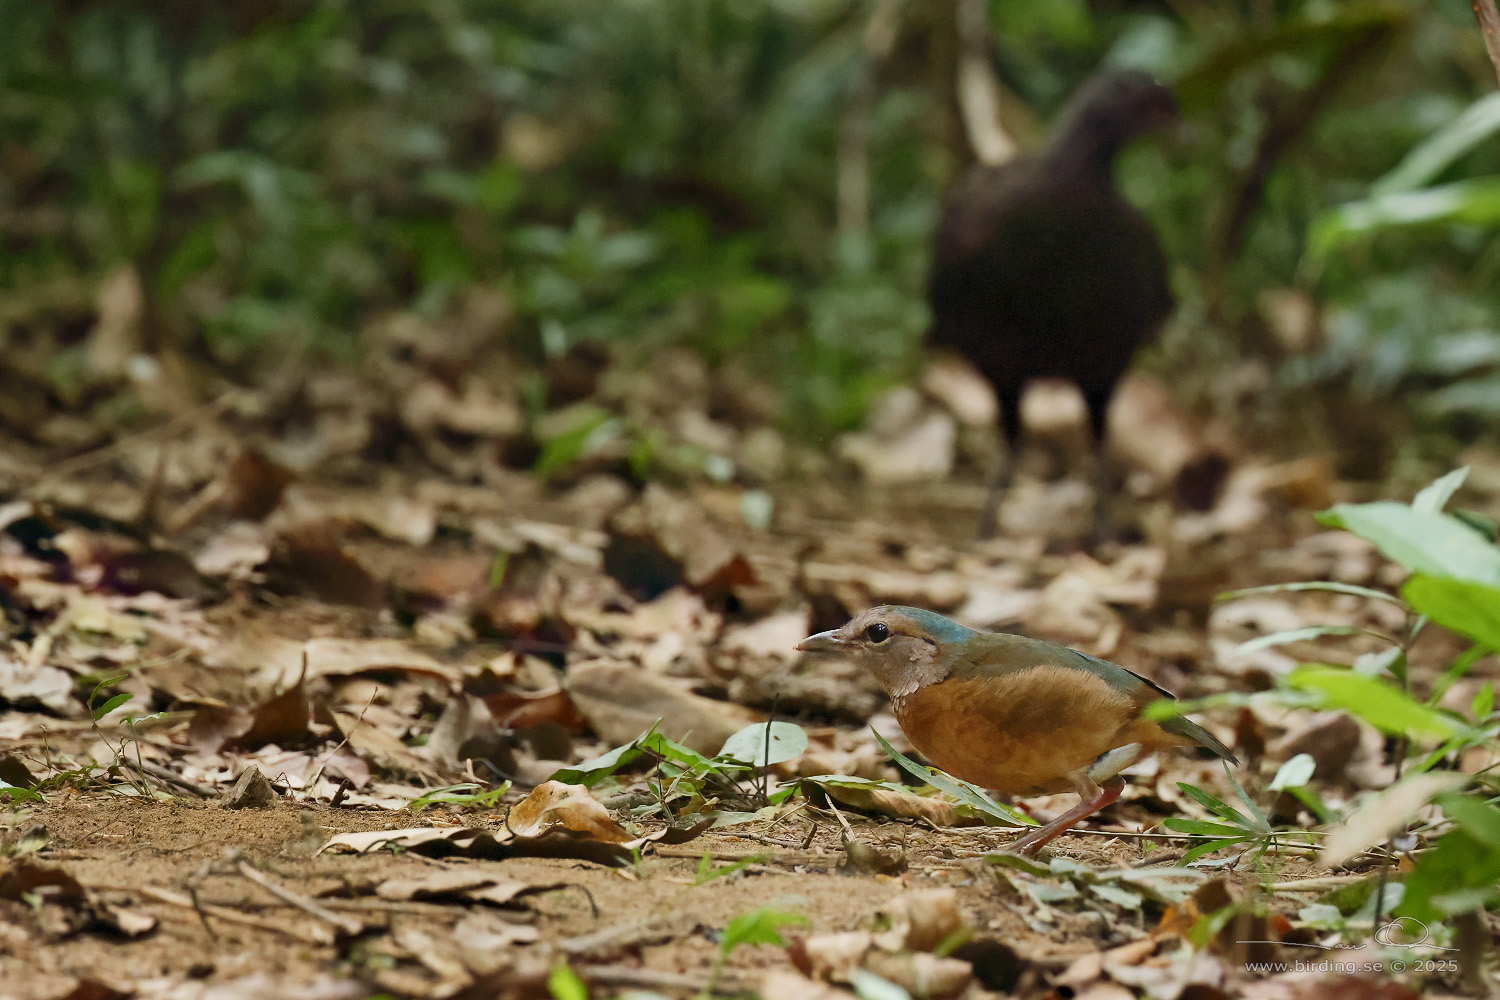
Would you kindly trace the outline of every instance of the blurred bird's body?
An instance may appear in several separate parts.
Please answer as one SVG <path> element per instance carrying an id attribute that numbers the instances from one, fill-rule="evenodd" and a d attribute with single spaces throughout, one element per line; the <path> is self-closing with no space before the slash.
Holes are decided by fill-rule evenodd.
<path id="1" fill-rule="evenodd" d="M 1110 71 L 1097 75 L 1079 90 L 1045 148 L 998 166 L 976 166 L 950 191 L 937 235 L 929 292 L 933 322 L 928 342 L 963 355 L 995 386 L 1007 451 L 980 529 L 983 536 L 993 532 L 996 507 L 1009 479 L 1020 422 L 1020 399 L 1026 384 L 1039 377 L 1062 377 L 1076 383 L 1087 405 L 1096 446 L 1103 443 L 1108 403 L 1140 344 L 1164 322 L 1173 307 L 1165 258 L 1149 220 L 1119 195 L 1112 175 L 1116 154 L 1130 140 L 1177 117 L 1170 93 L 1140 72 Z"/>
<path id="2" fill-rule="evenodd" d="M 1012 634 L 980 632 L 919 608 L 884 606 L 869 610 L 839 629 L 808 637 L 798 649 L 850 654 L 873 674 L 891 697 L 898 722 L 914 746 L 937 767 L 961 779 L 1005 794 L 1028 795 L 1076 790 L 1080 805 L 1019 840 L 1009 849 L 1029 855 L 1070 826 L 1114 801 L 1124 786 L 1119 772 L 1155 752 L 1171 747 L 1204 747 L 1237 764 L 1227 747 L 1192 721 L 1179 717 L 1158 722 L 1141 718 L 1142 709 L 1153 700 L 1172 697 L 1166 690 L 1120 666 L 1059 645 Z"/>

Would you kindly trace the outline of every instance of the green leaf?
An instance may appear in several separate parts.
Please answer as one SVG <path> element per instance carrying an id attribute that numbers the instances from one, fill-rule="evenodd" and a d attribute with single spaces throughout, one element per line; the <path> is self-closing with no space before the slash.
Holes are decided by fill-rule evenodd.
<path id="1" fill-rule="evenodd" d="M 1436 800 L 1446 815 L 1465 831 L 1494 850 L 1500 853 L 1500 809 L 1473 796 L 1453 793 L 1438 796 Z"/>
<path id="2" fill-rule="evenodd" d="M 569 465 L 602 449 L 605 444 L 619 437 L 623 430 L 623 422 L 602 410 L 591 410 L 583 414 L 574 426 L 547 441 L 533 467 L 534 474 L 544 479 Z"/>
<path id="3" fill-rule="evenodd" d="M 1471 703 L 1471 712 L 1476 723 L 1480 723 L 1488 717 L 1493 710 L 1495 701 L 1493 683 L 1487 679 L 1479 689 Z"/>
<path id="4" fill-rule="evenodd" d="M 1248 829 L 1241 826 L 1190 819 L 1182 817 L 1168 817 L 1162 822 L 1167 829 L 1177 832 L 1207 837 L 1224 838 L 1235 841 L 1248 839 Z"/>
<path id="5" fill-rule="evenodd" d="M 570 784 L 582 784 L 591 787 L 622 768 L 644 757 L 653 756 L 662 758 L 697 776 L 723 772 L 724 768 L 713 760 L 665 737 L 655 728 L 662 720 L 657 720 L 649 730 L 633 741 L 590 760 L 554 772 L 550 779 Z"/>
<path id="6" fill-rule="evenodd" d="M 1469 466 L 1463 466 L 1446 474 L 1424 488 L 1413 498 L 1410 506 L 1417 512 L 1440 513 L 1465 480 L 1469 471 Z M 1500 95 L 1490 95 L 1495 98 Z"/>
<path id="7" fill-rule="evenodd" d="M 24 801 L 45 802 L 43 795 L 39 792 L 33 789 L 16 786 L 0 781 L 0 797 L 7 797 L 11 802 Z"/>
<path id="8" fill-rule="evenodd" d="M 1260 826 L 1236 809 L 1215 796 L 1199 788 L 1183 782 L 1178 782 L 1177 787 L 1185 794 L 1220 817 L 1247 830 L 1259 830 Z"/>
<path id="9" fill-rule="evenodd" d="M 1301 753 L 1287 760 L 1280 768 L 1267 789 L 1273 791 L 1279 791 L 1304 786 L 1314 776 L 1316 765 L 1314 758 L 1309 754 Z"/>
<path id="10" fill-rule="evenodd" d="M 1440 128 L 1411 149 L 1395 167 L 1371 186 L 1371 194 L 1384 195 L 1421 188 L 1441 174 L 1447 167 L 1500 130 L 1500 94 L 1488 94 L 1473 103 L 1453 120 Z"/>
<path id="11" fill-rule="evenodd" d="M 1438 624 L 1491 649 L 1500 649 L 1500 586 L 1482 584 L 1468 580 L 1416 573 L 1402 586 L 1402 595 L 1413 608 Z"/>
<path id="12" fill-rule="evenodd" d="M 730 736 L 725 742 L 717 756 L 759 767 L 763 767 L 793 759 L 808 750 L 808 739 L 806 733 L 798 726 L 789 722 L 778 721 L 748 726 Z"/>
<path id="13" fill-rule="evenodd" d="M 916 763 L 895 750 L 878 732 L 872 729 L 877 741 L 898 766 L 914 777 L 927 782 L 940 790 L 973 807 L 981 813 L 1011 825 L 1038 825 L 1036 820 L 1018 811 L 995 802 L 975 786 L 937 770 Z"/>
<path id="14" fill-rule="evenodd" d="M 1389 229 L 1444 223 L 1463 223 L 1480 226 L 1490 226 L 1500 221 L 1500 178 L 1479 178 L 1419 190 L 1377 195 L 1328 210 L 1315 217 L 1308 231 L 1308 260 L 1316 265 L 1339 247 L 1358 238 Z"/>
<path id="15" fill-rule="evenodd" d="M 772 853 L 759 853 L 750 855 L 716 868 L 712 864 L 712 852 L 705 852 L 701 859 L 694 882 L 694 886 L 699 886 L 720 877 L 731 875 L 751 865 L 760 863 L 772 857 Z"/>
<path id="16" fill-rule="evenodd" d="M 743 944 L 770 944 L 784 947 L 786 943 L 779 932 L 779 928 L 785 926 L 808 926 L 810 921 L 804 916 L 774 910 L 768 907 L 761 907 L 735 916 L 726 927 L 720 942 L 720 954 L 726 957 L 736 948 Z"/>
<path id="17" fill-rule="evenodd" d="M 1190 847 L 1184 854 L 1178 863 L 1184 866 L 1208 854 L 1220 849 L 1232 846 L 1244 840 L 1244 838 L 1231 838 L 1209 840 L 1203 843 Z"/>
<path id="18" fill-rule="evenodd" d="M 990 864 L 1015 869 L 1037 877 L 1047 877 L 1052 874 L 1049 866 L 1026 857 L 1002 851 L 985 855 L 985 861 Z"/>
<path id="19" fill-rule="evenodd" d="M 1378 502 L 1358 505 L 1338 505 L 1317 515 L 1319 522 L 1331 527 L 1340 527 L 1372 543 L 1384 555 L 1417 573 L 1454 578 L 1500 587 L 1500 550 L 1486 544 L 1478 532 L 1451 515 L 1415 510 L 1408 505 L 1392 502 Z"/>
<path id="20" fill-rule="evenodd" d="M 506 781 L 498 786 L 488 789 L 475 782 L 464 782 L 432 789 L 425 792 L 410 802 L 406 808 L 416 813 L 434 804 L 446 804 L 492 808 L 511 787 L 511 781 Z"/>
<path id="21" fill-rule="evenodd" d="M 1434 847 L 1419 856 L 1415 867 L 1405 878 L 1406 892 L 1397 913 L 1426 922 L 1435 922 L 1449 915 L 1455 903 L 1461 906 L 1471 905 L 1474 892 L 1493 893 L 1500 880 L 1500 850 L 1473 836 L 1467 829 L 1459 828 L 1445 834 Z"/>
<path id="22" fill-rule="evenodd" d="M 1316 665 L 1306 665 L 1295 670 L 1286 680 L 1292 689 L 1317 692 L 1323 706 L 1330 709 L 1341 709 L 1391 735 L 1445 739 L 1465 731 L 1466 727 L 1451 716 L 1417 702 L 1392 685 L 1380 679 L 1362 676 L 1347 669 Z"/>
<path id="23" fill-rule="evenodd" d="M 569 784 L 583 784 L 591 787 L 621 768 L 631 763 L 645 754 L 644 744 L 657 734 L 656 727 L 661 721 L 657 720 L 650 729 L 635 740 L 616 748 L 597 757 L 554 772 L 549 779 Z"/>
<path id="24" fill-rule="evenodd" d="M 120 693 L 111 697 L 101 704 L 93 709 L 93 719 L 98 720 L 132 699 L 133 695 L 129 693 Z"/>
<path id="25" fill-rule="evenodd" d="M 569 967 L 566 962 L 561 960 L 552 966 L 548 978 L 548 989 L 553 1000 L 589 1000 L 589 992 L 586 985 Z"/>

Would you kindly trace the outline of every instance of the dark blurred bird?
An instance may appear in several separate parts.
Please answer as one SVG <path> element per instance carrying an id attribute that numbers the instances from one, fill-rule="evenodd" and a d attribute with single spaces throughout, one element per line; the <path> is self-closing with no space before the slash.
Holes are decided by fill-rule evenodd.
<path id="1" fill-rule="evenodd" d="M 798 650 L 845 653 L 872 673 L 892 698 L 896 718 L 915 748 L 937 767 L 961 779 L 1002 793 L 1024 795 L 1076 790 L 1079 805 L 1014 842 L 1006 850 L 1030 856 L 1057 835 L 1116 800 L 1123 788 L 1122 770 L 1163 748 L 1200 746 L 1233 763 L 1239 763 L 1226 746 L 1198 725 L 1180 716 L 1158 722 L 1140 717 L 1146 704 L 1172 695 L 1152 682 L 1116 664 L 1056 644 L 1012 634 L 975 631 L 933 612 L 910 607 L 880 606 L 865 612 L 840 628 L 804 638 Z"/>
<path id="2" fill-rule="evenodd" d="M 1010 479 L 1020 423 L 1020 399 L 1026 383 L 1038 377 L 1063 377 L 1076 383 L 1087 405 L 1096 451 L 1103 445 L 1108 404 L 1138 345 L 1162 324 L 1173 307 L 1165 258 L 1149 220 L 1119 195 L 1112 173 L 1116 155 L 1131 139 L 1177 120 L 1177 106 L 1170 92 L 1143 72 L 1110 69 L 1094 76 L 1076 92 L 1044 148 L 1001 165 L 973 167 L 950 191 L 937 235 L 929 292 L 933 320 L 929 343 L 961 353 L 995 386 L 1007 450 L 981 520 L 981 538 L 993 534 L 998 505 Z"/>

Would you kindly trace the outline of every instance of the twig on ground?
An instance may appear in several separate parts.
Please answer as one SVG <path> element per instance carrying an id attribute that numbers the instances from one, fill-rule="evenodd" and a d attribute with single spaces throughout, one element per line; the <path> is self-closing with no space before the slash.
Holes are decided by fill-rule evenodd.
<path id="1" fill-rule="evenodd" d="M 618 965 L 596 966 L 580 965 L 574 970 L 584 978 L 598 984 L 643 988 L 655 987 L 725 994 L 742 993 L 748 986 L 747 982 L 731 973 L 723 973 L 715 983 L 708 976 Z"/>
<path id="2" fill-rule="evenodd" d="M 341 916 L 318 902 L 294 892 L 277 883 L 245 861 L 241 860 L 236 867 L 242 876 L 260 886 L 281 900 L 333 925 L 349 936 L 357 935 L 363 930 L 363 926 L 359 921 Z"/>
<path id="3" fill-rule="evenodd" d="M 210 913 L 216 920 L 238 924 L 276 933 L 301 941 L 307 940 L 307 936 L 301 929 L 290 926 L 284 921 L 244 914 L 226 906 L 201 903 L 188 894 L 151 886 L 133 887 L 127 891 L 136 893 L 154 902 L 195 911 L 201 921 Z M 214 938 L 218 936 L 209 931 Z"/>

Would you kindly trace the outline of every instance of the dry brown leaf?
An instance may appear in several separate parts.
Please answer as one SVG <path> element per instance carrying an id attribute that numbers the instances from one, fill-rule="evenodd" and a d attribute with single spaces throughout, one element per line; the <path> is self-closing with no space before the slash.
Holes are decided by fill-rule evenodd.
<path id="1" fill-rule="evenodd" d="M 387 880 L 377 887 L 376 894 L 383 899 L 397 901 L 424 900 L 465 900 L 479 898 L 497 905 L 505 903 L 531 888 L 527 883 L 503 878 L 491 873 L 466 869 L 447 869 L 425 873 L 415 878 L 400 878 Z"/>
<path id="2" fill-rule="evenodd" d="M 525 799 L 510 808 L 507 827 L 516 837 L 538 837 L 560 826 L 611 843 L 623 843 L 631 839 L 629 833 L 609 816 L 608 810 L 594 798 L 584 785 L 569 785 L 556 781 L 548 781 L 534 789 Z"/>
<path id="3" fill-rule="evenodd" d="M 967 926 L 958 908 L 957 892 L 952 887 L 905 891 L 881 908 L 888 927 L 873 937 L 876 946 L 890 952 L 911 951 L 931 951 L 952 934 Z"/>
<path id="4" fill-rule="evenodd" d="M 834 982 L 848 983 L 854 969 L 862 968 L 865 955 L 873 946 L 872 935 L 865 930 L 817 935 L 794 939 L 788 950 L 789 957 L 799 970 L 809 977 Z"/>
<path id="5" fill-rule="evenodd" d="M 616 745 L 631 741 L 661 719 L 663 734 L 701 753 L 715 754 L 730 735 L 755 722 L 763 721 L 759 714 L 743 707 L 694 694 L 681 682 L 653 674 L 631 663 L 599 659 L 569 665 L 564 683 L 575 705 L 602 740 Z"/>

